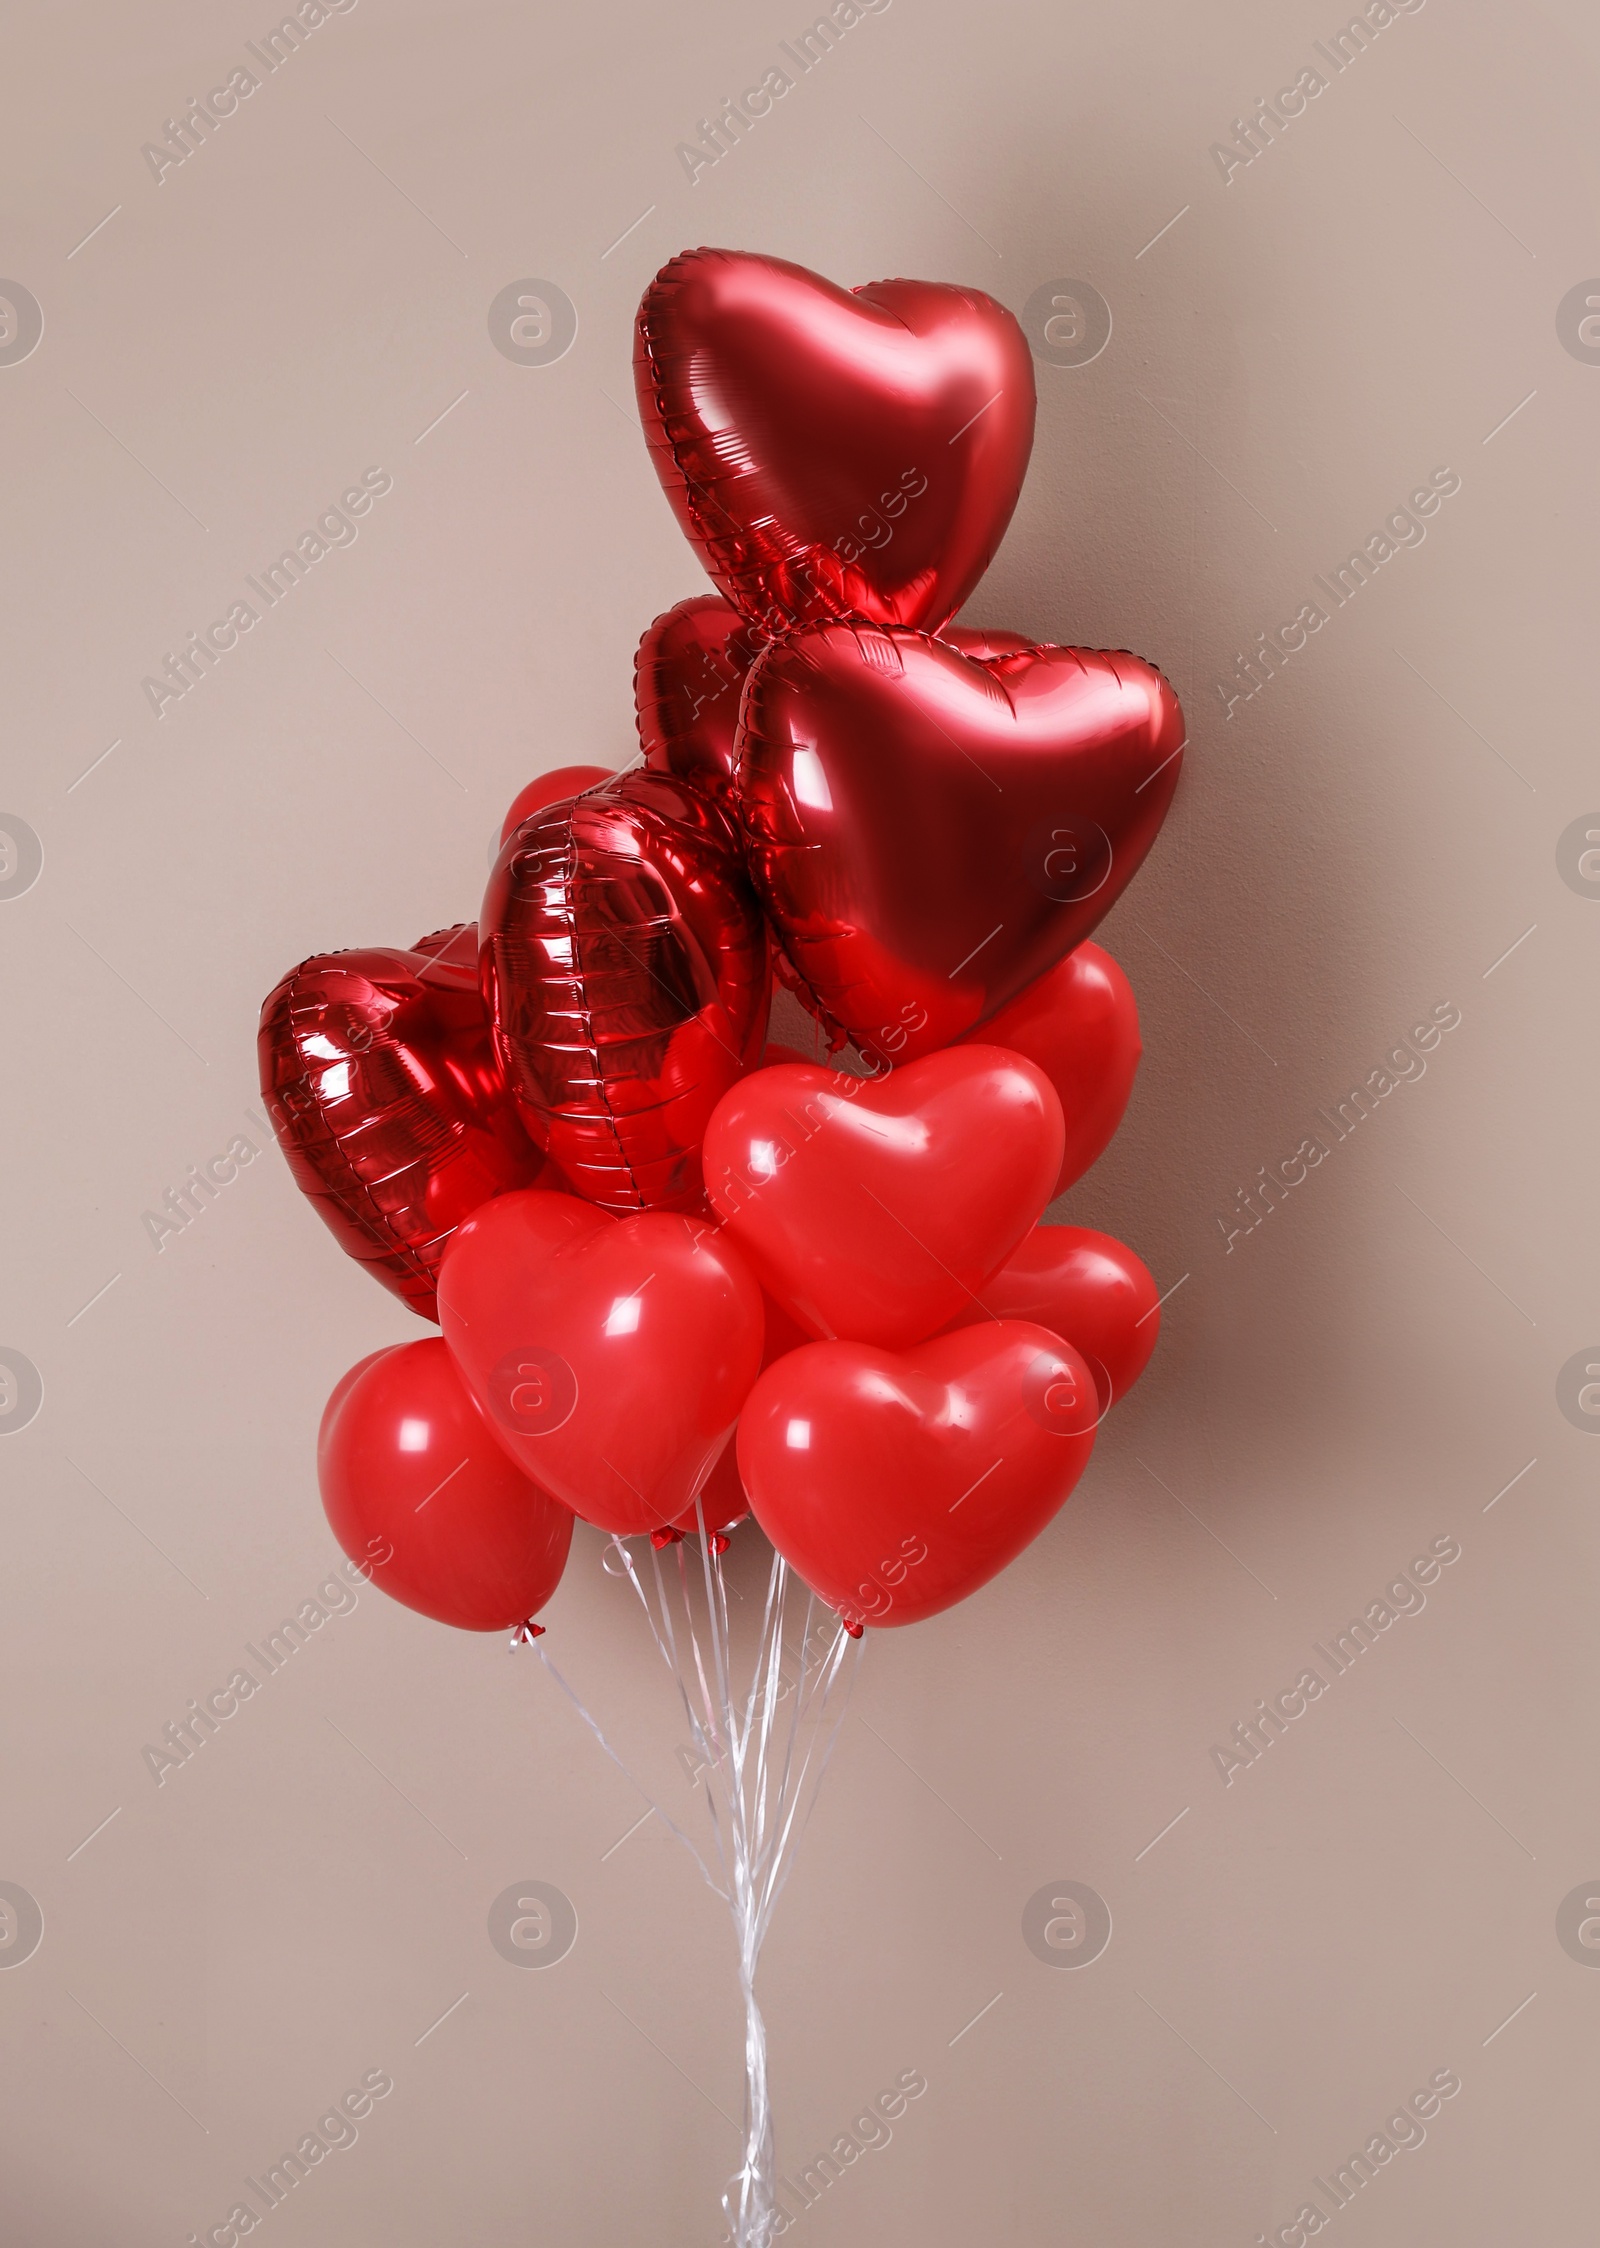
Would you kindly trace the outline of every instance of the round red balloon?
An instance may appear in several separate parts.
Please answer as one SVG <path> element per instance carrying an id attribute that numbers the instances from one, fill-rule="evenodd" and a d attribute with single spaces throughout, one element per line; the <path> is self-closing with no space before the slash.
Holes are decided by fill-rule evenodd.
<path id="1" fill-rule="evenodd" d="M 502 845 L 516 829 L 535 813 L 553 804 L 565 801 L 615 778 L 614 769 L 588 765 L 571 765 L 551 769 L 526 785 L 512 801 L 501 827 L 500 838 Z"/>
<path id="2" fill-rule="evenodd" d="M 977 1290 L 978 1298 L 951 1322 L 951 1328 L 971 1327 L 988 1319 L 1033 1321 L 1072 1344 L 1094 1374 L 1102 1414 L 1128 1391 L 1149 1360 L 1160 1332 L 1159 1295 L 1152 1275 L 1132 1250 L 1115 1238 L 1088 1228 L 1040 1224 L 1027 1236 L 1003 1266 Z"/>
<path id="3" fill-rule="evenodd" d="M 324 1412 L 318 1444 L 318 1475 L 327 1518 L 343 1550 L 381 1590 L 420 1613 L 463 1630 L 507 1629 L 534 1616 L 559 1584 L 570 1546 L 573 1515 L 515 1469 L 468 1395 L 444 1342 L 436 1337 L 389 1348 L 362 1361 L 338 1383 Z"/>
<path id="4" fill-rule="evenodd" d="M 1055 1192 L 1062 1193 L 1091 1167 L 1111 1140 L 1125 1112 L 1142 1051 L 1137 1006 L 1126 975 L 1107 952 L 1087 940 L 988 1019 L 970 1038 L 1025 1054 L 1051 1080 L 1061 1101 L 1066 1131 L 1064 1158 Z"/>
<path id="5" fill-rule="evenodd" d="M 738 1465 L 758 1522 L 804 1582 L 851 1626 L 909 1624 L 941 1611 L 993 1578 L 1046 1525 L 1073 1488 L 1092 1451 L 1098 1409 L 1094 1380 L 1074 1349 L 1037 1325 L 1008 1321 L 935 1338 L 899 1355 L 857 1343 L 812 1344 L 780 1360 L 758 1381 L 739 1423 Z"/>
<path id="6" fill-rule="evenodd" d="M 761 1291 L 735 1248 L 716 1232 L 686 1218 L 653 1213 L 617 1219 L 573 1197 L 538 1191 L 499 1198 L 460 1229 L 440 1274 L 440 1310 L 445 1339 L 498 1440 L 516 1464 L 588 1521 L 621 1536 L 651 1532 L 676 1522 L 705 1484 L 760 1367 L 763 1331 Z"/>

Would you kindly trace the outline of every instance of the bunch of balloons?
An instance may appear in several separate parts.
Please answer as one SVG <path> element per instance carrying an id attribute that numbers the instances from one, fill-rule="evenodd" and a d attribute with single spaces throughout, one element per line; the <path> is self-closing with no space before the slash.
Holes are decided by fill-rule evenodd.
<path id="1" fill-rule="evenodd" d="M 539 778 L 513 804 L 478 920 L 400 948 L 333 952 L 301 963 L 271 993 L 260 1020 L 262 1089 L 294 1175 L 345 1249 L 442 1333 L 364 1359 L 328 1400 L 318 1453 L 324 1502 L 338 1540 L 395 1598 L 457 1627 L 527 1631 L 562 1575 L 575 1518 L 663 1545 L 697 1529 L 715 1552 L 745 1513 L 852 1634 L 934 1615 L 993 1577 L 1052 1519 L 1086 1465 L 1099 1421 L 1145 1366 L 1159 1327 L 1155 1286 L 1137 1256 L 1107 1235 L 1038 1220 L 1105 1147 L 1125 1108 L 1141 1047 L 1128 981 L 1089 935 L 1143 861 L 1177 785 L 1184 721 L 1165 679 L 1138 658 L 955 628 L 1015 509 L 1036 413 L 1030 353 L 1014 317 L 979 291 L 903 279 L 847 291 L 783 260 L 704 249 L 674 258 L 647 289 L 638 314 L 634 374 L 653 463 L 718 594 L 681 601 L 645 632 L 635 667 L 641 762 L 620 774 L 570 767 Z M 765 1042 L 774 973 L 810 1011 L 837 1062 L 819 1063 Z"/>

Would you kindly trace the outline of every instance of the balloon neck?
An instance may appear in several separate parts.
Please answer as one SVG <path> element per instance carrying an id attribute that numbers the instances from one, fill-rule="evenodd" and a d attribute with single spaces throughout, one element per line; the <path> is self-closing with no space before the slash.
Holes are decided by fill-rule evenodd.
<path id="1" fill-rule="evenodd" d="M 530 1618 L 516 1626 L 511 1633 L 509 1644 L 512 1649 L 525 1645 L 531 1645 L 536 1638 L 545 1634 L 546 1627 Z"/>
<path id="2" fill-rule="evenodd" d="M 853 1639 L 859 1639 L 863 1636 L 864 1624 L 841 1615 L 840 1622 L 846 1633 Z"/>
<path id="3" fill-rule="evenodd" d="M 654 1549 L 659 1551 L 668 1546 L 682 1542 L 684 1534 L 681 1530 L 668 1526 L 664 1526 L 650 1533 L 650 1541 Z"/>
<path id="4" fill-rule="evenodd" d="M 710 1551 L 713 1557 L 719 1557 L 726 1552 L 730 1544 L 730 1540 L 727 1534 L 721 1531 L 710 1532 L 709 1543 Z"/>

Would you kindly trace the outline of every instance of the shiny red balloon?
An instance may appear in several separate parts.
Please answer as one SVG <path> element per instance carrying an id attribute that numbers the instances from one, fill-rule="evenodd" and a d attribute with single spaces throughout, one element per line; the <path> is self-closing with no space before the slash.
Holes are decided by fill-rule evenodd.
<path id="1" fill-rule="evenodd" d="M 1056 1193 L 1063 1192 L 1090 1168 L 1111 1140 L 1125 1112 L 1142 1051 L 1137 1008 L 1129 981 L 1112 957 L 1092 941 L 1084 942 L 990 1017 L 969 1037 L 1025 1054 L 1049 1077 L 1061 1100 L 1066 1127 L 1066 1146 Z"/>
<path id="2" fill-rule="evenodd" d="M 1159 1296 L 1154 1279 L 1134 1252 L 1115 1238 L 1088 1228 L 1043 1224 L 1034 1228 L 1000 1269 L 979 1287 L 976 1298 L 950 1322 L 951 1329 L 971 1327 L 988 1319 L 1032 1321 L 1073 1345 L 1094 1375 L 1102 1415 L 1131 1388 L 1153 1353 L 1160 1329 Z"/>
<path id="3" fill-rule="evenodd" d="M 639 738 L 647 766 L 695 784 L 724 799 L 732 778 L 740 697 L 746 671 L 766 641 L 732 606 L 714 595 L 683 600 L 654 620 L 640 642 L 635 661 L 635 702 Z"/>
<path id="4" fill-rule="evenodd" d="M 811 1334 L 904 1347 L 943 1327 L 1017 1245 L 1047 1204 L 1059 1171 L 1063 1134 L 1059 1100 L 1041 1072 L 1018 1055 L 977 1045 L 947 1050 L 872 1081 L 817 1065 L 787 1065 L 754 1073 L 725 1094 L 707 1128 L 704 1151 L 707 1193 L 730 1238 L 745 1253 L 764 1287 Z"/>
<path id="5" fill-rule="evenodd" d="M 740 862 L 735 832 L 723 813 L 699 790 L 660 773 L 633 772 L 587 794 L 536 813 L 504 844 L 482 906 L 481 971 L 502 1068 L 528 1131 L 578 1192 L 610 1210 L 701 1207 L 700 1140 L 716 1099 L 760 1056 L 770 997 L 766 934 Z"/>
<path id="6" fill-rule="evenodd" d="M 942 641 L 970 659 L 981 661 L 1007 655 L 1029 653 L 1037 644 L 1025 635 L 1002 629 L 969 628 L 948 625 L 941 628 L 937 636 Z"/>
<path id="7" fill-rule="evenodd" d="M 655 1212 L 618 1219 L 571 1196 L 538 1191 L 498 1199 L 460 1229 L 440 1274 L 441 1324 L 457 1365 L 502 1446 L 521 1469 L 590 1522 L 622 1536 L 655 1531 L 682 1516 L 709 1476 L 761 1365 L 762 1292 L 736 1250 L 706 1225 Z"/>
<path id="8" fill-rule="evenodd" d="M 1161 675 L 1132 655 L 1049 647 L 977 661 L 925 634 L 825 623 L 771 647 L 750 671 L 741 711 L 739 789 L 749 866 L 802 997 L 873 1060 L 897 1062 L 941 1048 L 984 1022 L 1086 937 L 1136 873 L 1162 822 L 1178 776 L 1184 724 L 1177 700 Z"/>
<path id="9" fill-rule="evenodd" d="M 262 1007 L 258 1049 L 262 1097 L 293 1176 L 344 1249 L 420 1315 L 433 1319 L 437 1264 L 456 1226 L 487 1198 L 534 1181 L 544 1161 L 523 1131 L 501 1075 L 477 984 L 477 930 L 468 924 L 421 940 L 413 949 L 353 950 L 311 958 L 285 976 Z"/>
<path id="10" fill-rule="evenodd" d="M 728 601 L 710 595 L 687 598 L 656 618 L 642 638 L 635 659 L 635 707 L 640 744 L 647 766 L 692 782 L 724 800 L 734 773 L 740 700 L 745 676 L 768 642 Z M 529 786 L 515 802 L 502 832 L 502 841 L 521 816 L 606 777 L 598 768 L 564 767 Z M 942 629 L 938 637 L 971 658 L 1023 652 L 1033 645 L 1025 636 L 1004 631 L 971 630 L 951 625 Z M 545 785 L 569 776 L 565 789 Z"/>
<path id="11" fill-rule="evenodd" d="M 730 1437 L 698 1499 L 671 1526 L 688 1535 L 703 1528 L 708 1533 L 726 1529 L 749 1513 L 748 1497 L 738 1475 L 735 1443 Z M 761 1365 L 763 1371 L 778 1359 L 812 1340 L 780 1305 L 763 1291 L 764 1332 Z"/>
<path id="12" fill-rule="evenodd" d="M 908 1625 L 945 1609 L 991 1580 L 1043 1529 L 1073 1488 L 1092 1451 L 1097 1415 L 1096 1385 L 1078 1353 L 1038 1325 L 1009 1321 L 932 1339 L 898 1355 L 856 1342 L 825 1342 L 794 1352 L 761 1376 L 739 1420 L 738 1467 L 762 1530 L 809 1587 L 852 1627 Z"/>
<path id="13" fill-rule="evenodd" d="M 500 840 L 503 845 L 517 827 L 536 813 L 553 804 L 560 803 L 617 777 L 614 769 L 582 764 L 553 768 L 528 783 L 512 801 L 501 827 Z"/>
<path id="14" fill-rule="evenodd" d="M 982 291 L 913 280 L 887 280 L 848 291 L 793 263 L 753 254 L 704 249 L 671 260 L 646 291 L 638 314 L 634 366 L 641 418 L 660 480 L 682 526 L 720 590 L 770 637 L 813 619 L 851 614 L 935 630 L 961 606 L 989 564 L 1014 510 L 1031 448 L 1036 404 L 1030 350 L 1015 317 Z"/>
<path id="15" fill-rule="evenodd" d="M 326 1515 L 342 1549 L 388 1595 L 439 1622 L 478 1632 L 505 1629 L 532 1618 L 554 1592 L 567 1561 L 574 1516 L 515 1469 L 472 1402 L 443 1341 L 434 1337 L 383 1350 L 358 1364 L 337 1386 L 324 1412 L 318 1444 L 318 1473 Z"/>

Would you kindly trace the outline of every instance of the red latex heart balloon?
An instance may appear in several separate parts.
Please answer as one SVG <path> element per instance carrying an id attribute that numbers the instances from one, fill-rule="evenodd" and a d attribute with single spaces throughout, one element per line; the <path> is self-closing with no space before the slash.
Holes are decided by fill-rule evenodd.
<path id="1" fill-rule="evenodd" d="M 1014 510 L 1031 448 L 1036 403 L 1030 351 L 1014 316 L 982 292 L 915 280 L 881 281 L 850 292 L 801 267 L 769 257 L 703 248 L 672 260 L 647 290 L 638 313 L 634 367 L 641 417 L 660 480 L 684 530 L 725 595 L 770 637 L 811 619 L 849 614 L 935 629 L 957 611 L 989 564 Z"/>
<path id="2" fill-rule="evenodd" d="M 385 1593 L 435 1620 L 471 1631 L 503 1630 L 532 1618 L 554 1592 L 567 1562 L 574 1517 L 518 1471 L 503 1452 L 463 1385 L 443 1340 L 430 1338 L 375 1353 L 345 1375 L 328 1401 L 318 1441 L 318 1474 L 327 1518 L 343 1550 Z"/>
<path id="3" fill-rule="evenodd" d="M 720 1094 L 760 1056 L 770 996 L 766 938 L 729 821 L 705 795 L 665 775 L 634 772 L 570 801 L 536 812 L 505 844 L 490 880 L 482 913 L 482 978 L 505 1078 L 529 1132 L 578 1192 L 612 1210 L 701 1206 L 699 1147 L 706 1121 Z"/>
<path id="4" fill-rule="evenodd" d="M 1131 655 L 1048 647 L 976 661 L 926 635 L 833 623 L 811 627 L 767 651 L 750 671 L 741 711 L 739 784 L 749 866 L 803 998 L 875 1060 L 895 1062 L 933 1051 L 974 1029 L 1080 942 L 1120 895 L 1154 840 L 1177 781 L 1184 728 L 1178 701 L 1158 672 Z"/>
<path id="5" fill-rule="evenodd" d="M 800 1577 L 851 1626 L 910 1624 L 948 1607 L 994 1577 L 1043 1529 L 1075 1485 L 1092 1451 L 1098 1406 L 1092 1376 L 1077 1353 L 1039 1326 L 1009 1321 L 934 1339 L 899 1356 L 858 1343 L 822 1342 L 782 1358 L 757 1384 L 738 1424 L 738 1466 L 759 1524 Z"/>
<path id="6" fill-rule="evenodd" d="M 766 641 L 731 605 L 715 596 L 700 596 L 682 601 L 654 620 L 640 642 L 635 661 L 635 701 L 639 739 L 647 765 L 725 797 L 733 771 L 738 711 L 744 676 Z"/>
<path id="7" fill-rule="evenodd" d="M 555 768 L 537 777 L 523 788 L 513 800 L 502 823 L 499 839 L 503 845 L 514 831 L 537 812 L 551 805 L 562 802 L 617 777 L 614 769 L 588 765 L 573 765 Z"/>
<path id="8" fill-rule="evenodd" d="M 749 1511 L 748 1497 L 738 1475 L 735 1444 L 731 1439 L 720 1455 L 701 1494 L 671 1526 L 683 1534 L 694 1534 L 702 1528 L 709 1533 L 724 1530 L 744 1517 Z M 779 1358 L 808 1343 L 811 1339 L 776 1301 L 763 1293 L 764 1328 L 761 1367 L 763 1371 Z"/>
<path id="9" fill-rule="evenodd" d="M 1109 1144 L 1125 1111 L 1142 1051 L 1136 1002 L 1126 976 L 1109 954 L 1088 940 L 987 1019 L 970 1037 L 1024 1054 L 1048 1076 L 1061 1100 L 1066 1127 L 1065 1151 L 1056 1193 L 1061 1193 L 1085 1173 Z"/>
<path id="10" fill-rule="evenodd" d="M 657 1530 L 682 1515 L 705 1483 L 761 1366 L 762 1294 L 737 1252 L 709 1228 L 683 1218 L 651 1213 L 616 1220 L 571 1196 L 536 1191 L 501 1198 L 460 1229 L 440 1274 L 440 1311 L 446 1343 L 495 1435 L 517 1466 L 587 1520 L 622 1536 Z"/>
<path id="11" fill-rule="evenodd" d="M 1094 1374 L 1101 1415 L 1126 1393 L 1149 1361 L 1160 1332 L 1159 1295 L 1153 1277 L 1132 1250 L 1113 1237 L 1085 1228 L 1040 1224 L 1021 1243 L 1004 1265 L 977 1290 L 978 1302 L 970 1304 L 950 1322 L 952 1330 L 981 1324 L 985 1319 L 1033 1321 L 1073 1345 Z"/>
<path id="12" fill-rule="evenodd" d="M 810 1333 L 903 1348 L 944 1326 L 1016 1246 L 1047 1204 L 1060 1167 L 1063 1132 L 1059 1102 L 1044 1075 L 1020 1056 L 977 1045 L 936 1054 L 875 1081 L 816 1065 L 786 1065 L 753 1073 L 725 1095 L 711 1119 L 704 1146 L 707 1193 L 728 1234 L 749 1259 L 763 1285 Z"/>
<path id="13" fill-rule="evenodd" d="M 433 1318 L 437 1264 L 456 1226 L 487 1198 L 534 1181 L 544 1162 L 521 1128 L 501 1076 L 477 984 L 477 930 L 469 924 L 419 941 L 414 949 L 353 950 L 310 958 L 283 978 L 263 1006 L 258 1043 L 261 1090 L 280 1145 L 298 1184 L 347 1252 L 423 1317 Z"/>

